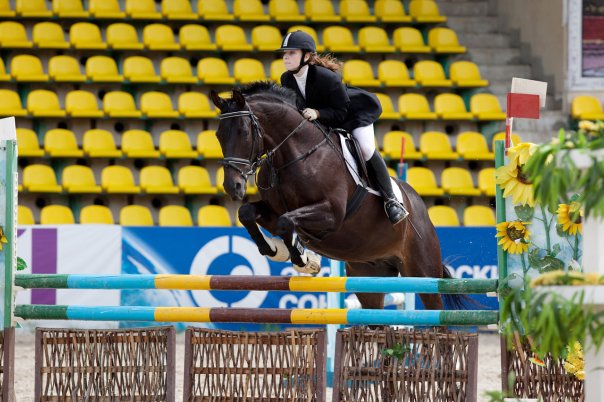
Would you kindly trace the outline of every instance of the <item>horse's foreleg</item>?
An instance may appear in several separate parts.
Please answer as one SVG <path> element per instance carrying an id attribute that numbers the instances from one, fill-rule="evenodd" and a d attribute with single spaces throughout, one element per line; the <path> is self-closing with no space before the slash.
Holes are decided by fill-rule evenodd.
<path id="1" fill-rule="evenodd" d="M 262 226 L 272 231 L 275 230 L 278 216 L 269 209 L 263 201 L 246 203 L 241 206 L 238 211 L 239 220 L 246 229 L 258 247 L 260 253 L 275 261 L 282 262 L 287 261 L 290 257 L 289 250 L 281 239 L 266 236 L 259 228 L 258 223 Z"/>

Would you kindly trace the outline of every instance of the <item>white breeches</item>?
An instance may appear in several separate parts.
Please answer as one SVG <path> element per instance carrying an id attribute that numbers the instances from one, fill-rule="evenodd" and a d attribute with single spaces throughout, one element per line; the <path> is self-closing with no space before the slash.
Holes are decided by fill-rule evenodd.
<path id="1" fill-rule="evenodd" d="M 352 130 L 352 134 L 354 138 L 358 141 L 364 160 L 367 161 L 372 157 L 375 151 L 375 143 L 374 130 L 373 125 L 368 125 L 370 126 L 359 127 Z"/>

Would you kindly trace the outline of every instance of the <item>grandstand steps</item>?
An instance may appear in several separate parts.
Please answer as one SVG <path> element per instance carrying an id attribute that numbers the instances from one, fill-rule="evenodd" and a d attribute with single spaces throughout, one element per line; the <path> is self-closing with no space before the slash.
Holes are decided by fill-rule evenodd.
<path id="1" fill-rule="evenodd" d="M 444 1 L 440 0 L 438 3 L 438 7 L 441 14 L 448 17 L 463 16 L 487 16 L 489 9 L 489 5 L 487 1 Z"/>
<path id="2" fill-rule="evenodd" d="M 478 35 L 474 33 L 458 33 L 458 38 L 460 42 L 465 46 L 471 49 L 475 47 L 479 47 L 488 44 L 492 48 L 504 48 L 513 47 L 514 44 L 511 36 L 507 34 L 503 33 L 486 33 Z"/>
<path id="3" fill-rule="evenodd" d="M 494 16 L 457 16 L 447 18 L 447 26 L 455 30 L 458 34 L 469 33 L 481 34 L 488 33 L 498 33 L 500 28 L 499 25 L 499 19 Z"/>
<path id="4" fill-rule="evenodd" d="M 531 67 L 526 64 L 503 65 L 499 64 L 487 64 L 480 67 L 481 75 L 486 79 L 490 81 L 507 80 L 510 84 L 512 76 L 513 77 L 531 78 L 532 72 Z"/>
<path id="5" fill-rule="evenodd" d="M 557 135 L 558 130 L 562 127 L 568 127 L 568 117 L 559 110 L 541 110 L 541 116 L 539 120 L 527 119 L 515 119 L 513 125 L 513 131 L 520 134 L 523 141 L 533 142 L 536 143 L 547 142 Z"/>
<path id="6" fill-rule="evenodd" d="M 480 66 L 487 65 L 521 64 L 522 59 L 520 48 L 497 48 L 473 47 L 470 51 L 472 60 Z"/>

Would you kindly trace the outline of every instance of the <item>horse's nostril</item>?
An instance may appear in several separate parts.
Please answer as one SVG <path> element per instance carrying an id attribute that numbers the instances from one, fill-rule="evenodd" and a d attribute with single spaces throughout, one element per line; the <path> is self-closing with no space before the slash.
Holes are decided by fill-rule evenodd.
<path id="1" fill-rule="evenodd" d="M 235 185 L 236 190 L 238 191 L 242 189 L 242 184 L 238 182 Z"/>

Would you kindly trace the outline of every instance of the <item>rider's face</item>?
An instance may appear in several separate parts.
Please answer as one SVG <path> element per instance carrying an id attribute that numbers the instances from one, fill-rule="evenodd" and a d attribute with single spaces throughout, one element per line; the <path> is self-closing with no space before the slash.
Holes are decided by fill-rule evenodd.
<path id="1" fill-rule="evenodd" d="M 302 55 L 302 51 L 298 49 L 294 50 L 285 50 L 283 53 L 283 60 L 285 68 L 289 71 L 294 71 L 299 67 Z"/>

